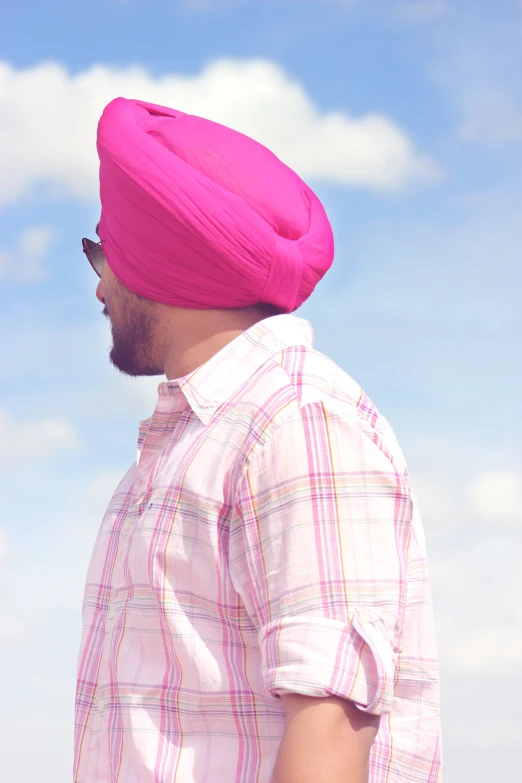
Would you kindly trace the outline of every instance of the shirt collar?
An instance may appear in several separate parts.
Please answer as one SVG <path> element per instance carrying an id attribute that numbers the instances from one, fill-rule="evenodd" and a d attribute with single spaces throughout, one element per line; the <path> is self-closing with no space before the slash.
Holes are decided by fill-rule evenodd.
<path id="1" fill-rule="evenodd" d="M 225 346 L 206 362 L 182 378 L 161 383 L 157 389 L 160 396 L 172 395 L 176 387 L 179 387 L 193 411 L 204 424 L 208 423 L 217 409 L 225 402 L 270 358 L 285 348 L 302 345 L 312 347 L 314 337 L 313 328 L 307 320 L 288 314 L 281 314 L 259 321 Z"/>

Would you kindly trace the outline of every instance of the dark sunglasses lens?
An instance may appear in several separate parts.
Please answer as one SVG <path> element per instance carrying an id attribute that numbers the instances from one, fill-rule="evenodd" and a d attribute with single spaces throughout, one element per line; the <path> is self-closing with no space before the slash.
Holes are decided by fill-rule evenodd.
<path id="1" fill-rule="evenodd" d="M 82 241 L 83 250 L 87 257 L 92 267 L 98 276 L 101 277 L 103 265 L 105 261 L 105 258 L 102 250 L 99 244 L 85 238 Z"/>

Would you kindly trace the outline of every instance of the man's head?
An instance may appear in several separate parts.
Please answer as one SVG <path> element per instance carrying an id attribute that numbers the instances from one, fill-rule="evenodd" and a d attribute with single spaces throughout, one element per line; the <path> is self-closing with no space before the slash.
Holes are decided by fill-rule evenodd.
<path id="1" fill-rule="evenodd" d="M 114 274 L 130 290 L 152 301 L 192 309 L 234 309 L 255 306 L 262 301 L 288 314 L 304 303 L 333 261 L 333 235 L 325 210 L 316 195 L 296 174 L 265 147 L 254 140 L 220 124 L 171 109 L 139 101 L 117 98 L 106 107 L 98 125 L 97 145 L 100 162 L 101 235 L 104 252 Z"/>
<path id="2" fill-rule="evenodd" d="M 99 246 L 84 240 L 84 249 L 101 278 L 97 294 L 111 323 L 113 338 L 111 360 L 123 372 L 130 375 L 166 374 L 170 379 L 203 361 L 256 322 L 278 313 L 291 313 L 305 301 L 333 262 L 333 235 L 324 208 L 312 190 L 274 154 L 254 140 L 219 124 L 172 109 L 139 101 L 117 98 L 106 107 L 98 125 L 97 147 L 100 160 L 100 197 L 102 206 Z"/>

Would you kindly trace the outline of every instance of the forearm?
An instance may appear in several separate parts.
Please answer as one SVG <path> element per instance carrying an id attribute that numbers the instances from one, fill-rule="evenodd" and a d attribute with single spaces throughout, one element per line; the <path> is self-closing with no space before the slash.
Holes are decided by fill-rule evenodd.
<path id="1" fill-rule="evenodd" d="M 368 783 L 370 750 L 375 734 L 375 729 L 359 731 L 355 733 L 347 721 L 340 721 L 334 725 L 330 722 L 309 722 L 305 714 L 299 714 L 289 721 L 280 747 L 271 783 Z"/>

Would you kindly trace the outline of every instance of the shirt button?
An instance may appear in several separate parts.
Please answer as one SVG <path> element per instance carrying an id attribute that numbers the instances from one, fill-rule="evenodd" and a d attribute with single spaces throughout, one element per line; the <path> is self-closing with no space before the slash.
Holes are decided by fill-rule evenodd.
<path id="1" fill-rule="evenodd" d="M 104 699 L 100 698 L 98 700 L 98 710 L 101 712 L 103 712 L 105 707 Z"/>
<path id="2" fill-rule="evenodd" d="M 111 605 L 108 615 L 110 619 L 114 619 L 116 611 L 114 605 Z"/>
<path id="3" fill-rule="evenodd" d="M 124 524 L 124 530 L 128 532 L 131 528 L 132 526 L 130 520 L 127 519 Z"/>

